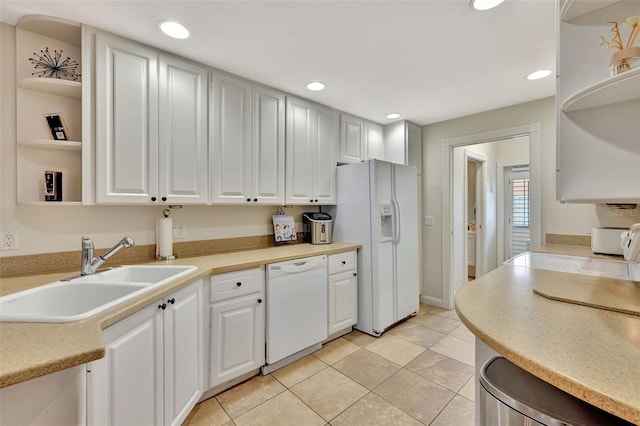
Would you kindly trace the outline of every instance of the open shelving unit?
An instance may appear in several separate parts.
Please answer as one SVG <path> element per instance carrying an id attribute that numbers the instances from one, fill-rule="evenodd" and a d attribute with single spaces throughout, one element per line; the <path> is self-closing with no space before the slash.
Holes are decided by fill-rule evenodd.
<path id="1" fill-rule="evenodd" d="M 566 0 L 560 3 L 557 41 L 556 128 L 557 133 L 556 144 L 556 197 L 562 202 L 591 203 L 632 203 L 640 201 L 640 175 L 637 168 L 640 163 L 640 148 L 637 131 L 640 114 L 640 69 L 636 68 L 614 76 L 609 76 L 611 52 L 606 50 L 599 42 L 599 37 L 610 40 L 612 23 L 617 21 L 623 44 L 630 35 L 629 29 L 620 25 L 630 16 L 638 14 L 639 0 Z"/>
<path id="2" fill-rule="evenodd" d="M 33 53 L 45 49 L 61 51 L 81 64 L 81 41 L 82 33 L 80 24 L 55 17 L 41 16 L 25 16 L 19 20 L 16 26 L 16 62 L 17 92 L 16 96 L 17 142 L 17 202 L 22 205 L 82 205 L 82 199 L 82 83 L 78 81 L 33 76 L 34 68 L 29 59 Z M 62 202 L 44 202 L 44 171 L 62 171 Z M 64 120 L 69 140 L 53 140 L 44 116 L 51 113 L 61 114 Z M 80 64 L 77 71 L 81 75 Z"/>
<path id="3" fill-rule="evenodd" d="M 570 112 L 619 103 L 640 99 L 640 69 L 635 69 L 607 79 L 585 89 L 567 98 L 562 105 L 563 112 Z"/>

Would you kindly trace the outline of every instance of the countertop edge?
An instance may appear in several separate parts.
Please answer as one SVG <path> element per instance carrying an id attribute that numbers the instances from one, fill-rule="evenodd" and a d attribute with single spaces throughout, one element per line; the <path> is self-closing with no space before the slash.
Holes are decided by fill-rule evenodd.
<path id="1" fill-rule="evenodd" d="M 471 322 L 456 308 L 458 316 L 464 325 L 479 339 L 492 349 L 519 367 L 552 385 L 576 397 L 617 416 L 635 423 L 640 423 L 640 411 L 634 407 L 612 398 L 597 391 L 592 389 L 583 383 L 578 382 L 565 375 L 542 364 L 534 362 L 521 354 L 484 333 L 480 330 Z"/>
<path id="2" fill-rule="evenodd" d="M 521 306 L 523 294 L 527 292 L 534 281 L 540 277 L 540 273 L 529 272 L 524 277 L 521 271 L 518 279 L 508 283 L 502 283 L 503 278 L 513 276 L 509 270 L 514 271 L 514 267 L 507 265 L 500 267 L 485 279 L 481 278 L 462 287 L 455 298 L 455 309 L 462 323 L 480 340 L 492 349 L 521 368 L 560 389 L 599 408 L 636 424 L 640 424 L 640 404 L 636 404 L 634 400 L 627 400 L 624 395 L 629 393 L 627 386 L 619 395 L 597 388 L 602 385 L 598 378 L 591 382 L 584 377 L 573 377 L 571 372 L 558 369 L 564 361 L 556 364 L 555 368 L 538 359 L 529 346 L 521 344 L 515 334 L 523 330 L 519 328 L 507 328 L 494 325 L 495 321 L 489 319 L 497 309 L 507 309 L 518 310 Z M 579 314 L 578 310 L 596 316 L 614 315 L 617 319 L 635 321 L 638 316 L 548 299 L 535 295 L 531 290 L 532 297 L 540 297 L 555 311 L 562 304 L 561 310 L 567 310 L 572 315 Z M 496 305 L 486 306 L 483 300 L 479 300 L 478 295 L 484 292 L 494 294 L 490 302 L 494 304 L 496 291 L 509 293 L 513 300 L 509 304 L 510 308 L 501 301 Z M 580 275 L 549 271 L 543 271 L 545 275 L 566 279 L 569 275 L 580 279 Z M 554 338 L 564 333 L 569 337 L 578 330 L 566 329 L 566 324 L 559 324 L 563 332 L 556 332 Z M 539 339 L 541 334 L 536 332 L 536 324 L 531 323 L 531 338 L 546 347 Z M 518 288 L 509 290 L 505 286 L 514 286 Z M 594 340 L 598 340 L 599 335 L 590 336 Z M 562 358 L 562 348 L 556 348 Z M 482 309 L 490 314 L 479 314 Z M 505 334 L 497 335 L 498 330 L 502 330 Z M 480 287 L 471 287 L 464 291 L 467 285 Z"/>
<path id="3" fill-rule="evenodd" d="M 325 245 L 299 244 L 255 249 L 225 253 L 181 258 L 169 261 L 146 262 L 146 264 L 186 265 L 207 263 L 208 266 L 198 266 L 197 270 L 188 275 L 175 280 L 155 290 L 128 301 L 81 321 L 66 323 L 22 323 L 0 322 L 0 343 L 4 341 L 0 350 L 0 389 L 72 367 L 103 358 L 105 354 L 103 330 L 123 319 L 149 306 L 158 300 L 206 276 L 259 267 L 272 263 L 319 255 L 329 255 L 342 253 L 362 248 L 361 244 L 335 242 Z M 68 335 L 70 329 L 74 334 L 65 342 L 68 346 L 61 348 L 51 357 L 40 351 L 32 352 L 35 345 L 42 344 L 42 335 L 56 339 L 55 329 L 60 336 Z M 57 273 L 39 275 L 37 279 L 44 282 L 30 286 L 44 285 L 60 279 L 59 275 L 69 275 Z M 21 338 L 18 352 L 11 346 L 7 351 L 7 340 Z M 26 351 L 31 357 L 23 357 Z M 48 276 L 58 277 L 47 280 Z M 29 279 L 29 277 L 21 277 L 17 279 Z M 29 333 L 24 330 L 31 330 L 31 339 Z"/>

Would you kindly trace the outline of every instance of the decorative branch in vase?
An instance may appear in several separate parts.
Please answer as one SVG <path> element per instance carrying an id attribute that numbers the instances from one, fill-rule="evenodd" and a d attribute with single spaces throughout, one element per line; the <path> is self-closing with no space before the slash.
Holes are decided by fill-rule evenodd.
<path id="1" fill-rule="evenodd" d="M 617 22 L 611 21 L 608 23 L 612 24 L 611 32 L 615 35 L 609 41 L 600 35 L 601 42 L 599 44 L 607 49 L 617 49 L 617 52 L 611 55 L 609 63 L 610 66 L 611 76 L 615 76 L 630 70 L 635 66 L 640 65 L 640 47 L 632 47 L 640 33 L 640 15 L 634 15 L 627 18 L 622 25 L 631 29 L 626 45 L 624 45 Z"/>

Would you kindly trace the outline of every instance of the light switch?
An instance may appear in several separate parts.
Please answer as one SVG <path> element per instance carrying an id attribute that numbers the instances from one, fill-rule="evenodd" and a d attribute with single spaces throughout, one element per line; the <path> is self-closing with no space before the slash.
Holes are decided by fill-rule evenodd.
<path id="1" fill-rule="evenodd" d="M 432 216 L 425 216 L 424 219 L 424 225 L 427 226 L 433 226 L 434 224 L 434 217 Z"/>

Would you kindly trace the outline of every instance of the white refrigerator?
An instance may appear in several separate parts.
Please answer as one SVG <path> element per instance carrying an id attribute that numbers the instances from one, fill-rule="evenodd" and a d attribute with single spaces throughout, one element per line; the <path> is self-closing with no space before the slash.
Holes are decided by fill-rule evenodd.
<path id="1" fill-rule="evenodd" d="M 419 237 L 418 200 L 416 168 L 377 160 L 339 166 L 337 170 L 337 206 L 331 210 L 334 217 L 333 236 L 335 240 L 362 244 L 362 249 L 358 251 L 358 322 L 354 327 L 367 334 L 378 336 L 390 326 L 416 313 L 419 309 Z"/>

